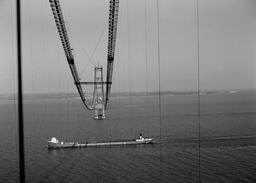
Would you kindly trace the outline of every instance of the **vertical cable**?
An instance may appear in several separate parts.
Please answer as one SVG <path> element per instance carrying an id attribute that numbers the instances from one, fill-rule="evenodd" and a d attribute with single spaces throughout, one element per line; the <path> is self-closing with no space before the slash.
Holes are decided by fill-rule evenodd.
<path id="1" fill-rule="evenodd" d="M 149 94 L 148 83 L 148 49 L 147 45 L 148 47 L 147 37 L 148 33 L 147 28 L 148 24 L 147 23 L 148 19 L 147 21 L 147 1 L 149 0 L 146 0 L 144 1 L 145 5 L 145 31 L 144 29 L 145 33 L 145 57 L 146 71 L 145 75 L 146 85 L 146 115 L 145 115 L 147 123 L 147 135 L 149 132 L 149 127 L 148 129 L 149 123 L 149 118 L 148 116 L 149 112 L 148 108 L 149 104 L 148 99 Z"/>
<path id="2" fill-rule="evenodd" d="M 200 61 L 199 48 L 200 44 L 199 35 L 199 0 L 197 0 L 197 10 L 196 8 L 197 14 L 197 62 L 198 68 L 197 77 L 198 83 L 197 87 L 198 99 L 198 130 L 198 153 L 199 151 L 198 156 L 198 175 L 199 181 L 200 183 L 201 175 L 200 169 L 201 163 L 201 154 L 200 149 L 201 144 L 200 140 L 201 136 L 200 129 L 201 120 L 200 115 L 201 111 L 200 100 Z"/>
<path id="3" fill-rule="evenodd" d="M 18 129 L 19 135 L 19 161 L 20 179 L 20 183 L 24 183 L 25 181 L 25 163 L 24 158 L 25 160 L 24 153 L 24 137 L 23 118 L 23 102 L 22 83 L 22 53 L 21 34 L 21 15 L 20 4 L 20 0 L 17 0 L 16 2 L 17 20 L 17 62 L 18 90 L 18 119 L 19 117 L 18 123 L 19 131 Z"/>
<path id="4" fill-rule="evenodd" d="M 131 93 L 132 81 L 131 82 L 132 73 L 131 75 L 132 69 L 132 61 L 131 56 L 130 39 L 130 13 L 129 13 L 131 5 L 131 2 L 127 0 L 126 2 L 127 4 L 127 13 L 126 17 L 127 29 L 127 49 L 128 65 L 128 90 L 129 104 L 129 123 L 131 126 L 130 127 L 131 133 L 133 130 L 133 122 L 131 125 L 132 120 L 132 111 L 131 106 L 132 108 L 132 97 Z"/>
<path id="5" fill-rule="evenodd" d="M 117 66 L 118 68 L 117 72 L 118 86 L 118 96 L 117 94 L 118 98 L 118 108 L 121 109 L 121 103 L 120 96 L 121 98 L 120 93 L 120 62 L 117 62 Z M 118 111 L 118 119 L 117 117 L 118 121 L 121 121 L 121 114 L 119 109 Z M 118 138 L 121 139 L 121 136 Z M 117 59 L 120 60 L 122 59 Z M 118 46 L 117 48 L 119 48 Z"/>
<path id="6" fill-rule="evenodd" d="M 159 37 L 160 39 L 159 30 L 160 32 L 159 23 L 159 0 L 157 0 L 157 45 L 158 67 L 158 90 L 159 104 L 158 102 L 159 108 L 159 140 L 160 156 L 160 176 L 162 175 L 162 171 L 161 167 L 162 163 L 161 150 L 161 136 L 162 130 L 161 128 L 162 124 L 162 120 L 161 113 L 162 115 L 161 104 L 161 73 L 160 56 L 160 41 Z"/>
<path id="7" fill-rule="evenodd" d="M 15 10 L 13 9 L 15 5 L 13 5 L 13 1 L 11 0 L 11 12 L 10 10 L 11 18 L 11 36 L 12 34 L 11 43 L 11 47 L 12 49 L 11 54 L 12 56 L 11 59 L 13 63 L 15 59 L 14 53 L 15 51 L 14 45 L 15 47 L 15 42 L 14 38 L 15 32 L 14 27 L 15 21 L 14 23 L 15 18 L 14 16 L 15 12 L 14 12 Z M 18 126 L 16 125 L 14 125 L 14 130 L 13 128 L 14 135 L 15 141 L 14 139 L 15 147 L 15 154 L 16 154 L 15 159 L 15 163 L 17 170 L 19 166 L 18 157 L 18 152 L 19 154 L 18 147 L 18 135 L 17 130 L 18 132 Z M 14 81 L 13 84 L 13 94 L 14 114 L 18 114 L 16 113 L 18 112 L 16 107 L 17 103 L 16 98 L 16 92 L 14 92 L 16 89 L 15 84 L 16 86 L 15 80 L 16 74 L 14 71 L 12 76 Z M 18 116 L 14 115 L 14 123 L 18 122 Z"/>

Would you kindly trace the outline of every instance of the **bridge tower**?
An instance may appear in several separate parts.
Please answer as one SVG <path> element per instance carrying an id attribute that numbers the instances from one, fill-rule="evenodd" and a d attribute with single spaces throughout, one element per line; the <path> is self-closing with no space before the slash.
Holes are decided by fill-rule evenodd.
<path id="1" fill-rule="evenodd" d="M 104 85 L 103 78 L 103 67 L 98 65 L 99 66 L 95 66 L 94 73 L 94 84 L 93 99 L 94 117 L 94 119 L 105 119 L 105 105 L 104 90 L 103 83 Z"/>

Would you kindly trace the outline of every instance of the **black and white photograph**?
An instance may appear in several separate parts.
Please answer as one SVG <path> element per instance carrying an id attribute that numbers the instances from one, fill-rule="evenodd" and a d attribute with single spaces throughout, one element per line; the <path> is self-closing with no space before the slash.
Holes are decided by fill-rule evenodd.
<path id="1" fill-rule="evenodd" d="M 0 0 L 0 183 L 229 183 L 256 183 L 256 0 Z"/>

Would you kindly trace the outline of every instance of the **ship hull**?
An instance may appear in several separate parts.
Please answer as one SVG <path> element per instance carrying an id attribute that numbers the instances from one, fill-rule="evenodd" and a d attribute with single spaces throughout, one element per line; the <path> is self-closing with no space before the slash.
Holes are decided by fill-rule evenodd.
<path id="1" fill-rule="evenodd" d="M 48 141 L 48 147 L 49 149 L 62 148 L 73 148 L 90 147 L 107 146 L 117 146 L 132 145 L 149 144 L 154 144 L 153 139 L 144 139 L 142 140 L 127 141 L 119 142 L 111 142 L 93 143 L 87 143 L 69 142 L 61 142 L 56 143 Z"/>

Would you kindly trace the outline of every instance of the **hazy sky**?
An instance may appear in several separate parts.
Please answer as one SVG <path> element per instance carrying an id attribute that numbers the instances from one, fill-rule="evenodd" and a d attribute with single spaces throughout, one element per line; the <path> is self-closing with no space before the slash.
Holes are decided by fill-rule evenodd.
<path id="1" fill-rule="evenodd" d="M 256 0 L 199 0 L 199 8 L 200 24 L 199 33 L 200 47 L 199 51 L 200 59 L 200 83 L 201 89 L 241 89 L 256 88 Z M 158 91 L 157 29 L 156 12 L 156 0 L 120 0 L 120 5 L 115 62 L 114 64 L 113 91 Z M 24 92 L 28 93 L 61 92 L 76 92 L 60 41 L 48 0 L 21 0 L 22 4 L 23 67 L 24 81 Z M 196 0 L 159 0 L 160 22 L 160 53 L 161 91 L 186 90 L 197 90 L 197 33 Z M 74 49 L 75 60 L 79 73 L 83 81 L 92 81 L 94 65 L 98 63 L 103 65 L 106 73 L 108 13 L 109 0 L 60 0 L 70 39 L 71 44 Z M 0 68 L 0 93 L 16 93 L 16 55 L 15 0 L 0 0 L 0 51 L 1 55 Z M 89 60 L 94 50 L 96 50 L 91 60 Z M 99 39 L 101 34 L 104 35 Z"/>

